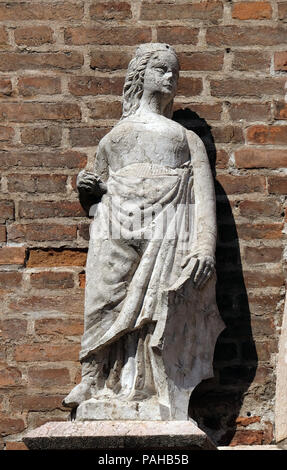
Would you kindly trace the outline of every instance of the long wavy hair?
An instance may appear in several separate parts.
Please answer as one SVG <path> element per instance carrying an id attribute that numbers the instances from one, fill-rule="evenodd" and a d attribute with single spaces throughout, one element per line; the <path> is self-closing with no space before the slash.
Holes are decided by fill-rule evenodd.
<path id="1" fill-rule="evenodd" d="M 148 43 L 138 47 L 135 57 L 130 62 L 128 68 L 123 90 L 123 110 L 121 120 L 126 118 L 135 113 L 139 107 L 143 92 L 144 77 L 147 65 L 151 57 L 157 53 L 157 52 L 169 50 L 171 52 L 177 57 L 173 48 L 167 44 L 159 43 Z M 169 118 L 172 116 L 173 98 L 164 111 L 164 115 Z"/>

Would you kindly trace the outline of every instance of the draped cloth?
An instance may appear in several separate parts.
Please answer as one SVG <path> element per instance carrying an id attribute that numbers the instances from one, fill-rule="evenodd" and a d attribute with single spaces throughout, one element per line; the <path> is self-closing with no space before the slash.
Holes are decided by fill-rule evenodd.
<path id="1" fill-rule="evenodd" d="M 215 297 L 215 274 L 201 290 L 194 289 L 191 277 L 192 266 L 182 269 L 182 262 L 186 254 L 198 252 L 199 235 L 197 228 L 197 209 L 194 198 L 192 163 L 188 162 L 179 168 L 171 168 L 149 163 L 135 163 L 110 174 L 107 183 L 107 192 L 97 206 L 95 216 L 91 225 L 89 250 L 86 269 L 85 325 L 80 358 L 83 362 L 92 357 L 105 358 L 112 349 L 118 354 L 119 345 L 127 349 L 123 344 L 126 338 L 134 337 L 134 342 L 139 342 L 140 336 L 145 351 L 142 360 L 137 359 L 138 375 L 143 375 L 142 369 L 150 365 L 152 380 L 155 385 L 155 393 L 165 395 L 162 383 L 166 378 L 177 388 L 183 388 L 190 391 L 203 379 L 213 376 L 212 365 L 214 347 L 218 336 L 224 326 L 217 309 Z M 137 343 L 129 355 L 139 356 Z"/>

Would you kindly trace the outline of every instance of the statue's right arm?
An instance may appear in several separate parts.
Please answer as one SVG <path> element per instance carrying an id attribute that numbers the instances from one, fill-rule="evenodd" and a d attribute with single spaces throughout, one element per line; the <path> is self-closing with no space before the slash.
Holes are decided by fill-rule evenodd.
<path id="1" fill-rule="evenodd" d="M 90 208 L 95 204 L 99 203 L 102 197 L 107 191 L 107 187 L 105 183 L 108 177 L 108 164 L 106 152 L 104 148 L 104 145 L 100 142 L 96 156 L 94 168 L 94 172 L 89 172 L 83 169 L 79 174 L 77 178 L 77 187 L 79 195 L 79 199 L 81 204 L 85 211 L 89 214 Z"/>

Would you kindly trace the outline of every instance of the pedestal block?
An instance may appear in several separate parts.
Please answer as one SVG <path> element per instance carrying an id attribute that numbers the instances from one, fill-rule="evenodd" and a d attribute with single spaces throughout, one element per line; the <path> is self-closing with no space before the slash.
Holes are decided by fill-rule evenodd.
<path id="1" fill-rule="evenodd" d="M 198 428 L 193 422 L 189 421 L 106 421 L 85 421 L 53 422 L 47 423 L 36 429 L 28 433 L 23 440 L 27 447 L 32 450 L 91 450 L 95 449 L 110 450 L 126 449 L 151 450 L 218 450 L 203 431 Z"/>

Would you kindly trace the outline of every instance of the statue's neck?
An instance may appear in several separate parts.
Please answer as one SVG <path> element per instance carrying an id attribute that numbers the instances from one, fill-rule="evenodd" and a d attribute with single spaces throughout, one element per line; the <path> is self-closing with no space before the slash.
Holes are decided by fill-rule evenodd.
<path id="1" fill-rule="evenodd" d="M 144 91 L 138 110 L 139 113 L 153 113 L 157 114 L 164 115 L 164 112 L 168 103 L 166 99 L 164 99 L 163 95 L 159 93 L 152 93 L 152 94 L 145 91 Z"/>

